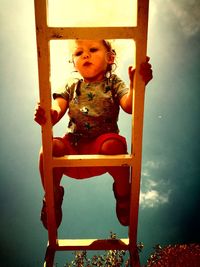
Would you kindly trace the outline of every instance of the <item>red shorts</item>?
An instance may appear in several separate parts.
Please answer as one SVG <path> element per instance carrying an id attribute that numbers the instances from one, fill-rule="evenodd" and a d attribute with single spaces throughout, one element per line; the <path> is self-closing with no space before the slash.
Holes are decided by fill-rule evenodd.
<path id="1" fill-rule="evenodd" d="M 67 154 L 71 155 L 92 154 L 100 154 L 102 145 L 104 142 L 110 139 L 116 139 L 124 144 L 124 154 L 128 153 L 127 152 L 127 146 L 126 139 L 118 134 L 114 133 L 107 133 L 109 134 L 104 134 L 100 136 L 95 139 L 85 141 L 79 141 L 77 146 L 75 146 L 70 142 L 69 137 L 70 136 L 66 135 L 62 138 L 56 138 L 63 142 L 66 148 Z M 70 177 L 78 179 L 90 178 L 91 177 L 101 175 L 107 172 L 108 171 L 108 167 L 68 167 L 64 169 L 64 174 Z M 113 154 L 111 153 L 109 151 L 109 154 Z"/>

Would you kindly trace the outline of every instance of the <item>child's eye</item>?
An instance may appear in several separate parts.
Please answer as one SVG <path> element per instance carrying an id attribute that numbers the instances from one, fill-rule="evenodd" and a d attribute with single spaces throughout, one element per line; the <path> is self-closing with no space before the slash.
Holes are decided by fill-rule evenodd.
<path id="1" fill-rule="evenodd" d="M 74 53 L 74 56 L 81 56 L 83 52 L 82 51 L 78 51 Z"/>
<path id="2" fill-rule="evenodd" d="M 90 48 L 90 52 L 93 52 L 91 53 L 96 52 L 98 51 L 98 48 Z"/>

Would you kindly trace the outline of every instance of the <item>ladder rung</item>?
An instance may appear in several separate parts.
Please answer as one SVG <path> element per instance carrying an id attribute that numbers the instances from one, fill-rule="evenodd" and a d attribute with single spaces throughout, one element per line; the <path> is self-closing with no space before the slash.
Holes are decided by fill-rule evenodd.
<path id="1" fill-rule="evenodd" d="M 78 38 L 83 39 L 130 39 L 136 38 L 137 31 L 138 33 L 137 27 L 47 27 L 48 37 L 49 40 L 56 39 L 74 39 Z"/>
<path id="2" fill-rule="evenodd" d="M 127 238 L 123 239 L 77 239 L 58 239 L 57 241 L 58 246 L 56 249 L 61 251 L 64 250 L 128 250 L 129 244 L 129 239 Z"/>
<path id="3" fill-rule="evenodd" d="M 55 167 L 77 167 L 96 166 L 132 166 L 133 164 L 133 156 L 128 154 L 124 154 L 120 155 L 72 155 L 56 158 L 58 157 L 54 157 L 52 162 L 52 166 Z"/>

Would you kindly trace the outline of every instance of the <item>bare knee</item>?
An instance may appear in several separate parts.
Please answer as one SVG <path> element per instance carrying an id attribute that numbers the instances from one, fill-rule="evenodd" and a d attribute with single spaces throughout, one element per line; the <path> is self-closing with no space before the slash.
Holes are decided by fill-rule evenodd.
<path id="1" fill-rule="evenodd" d="M 126 145 L 121 141 L 117 139 L 112 138 L 114 139 L 109 139 L 105 141 L 104 142 L 101 147 L 100 153 L 102 154 L 111 155 L 122 154 L 126 154 L 127 152 Z"/>
<path id="2" fill-rule="evenodd" d="M 58 157 L 63 156 L 67 154 L 67 149 L 63 141 L 61 140 L 63 139 L 56 138 L 54 139 L 53 140 L 53 146 L 52 151 L 53 149 L 53 156 Z"/>
<path id="3" fill-rule="evenodd" d="M 63 156 L 67 154 L 67 147 L 66 149 L 64 142 L 63 144 L 62 140 L 55 138 L 54 140 L 53 138 L 52 146 L 53 156 L 58 157 L 59 157 Z M 43 150 L 42 147 L 39 154 L 40 160 L 42 160 L 43 156 Z"/>

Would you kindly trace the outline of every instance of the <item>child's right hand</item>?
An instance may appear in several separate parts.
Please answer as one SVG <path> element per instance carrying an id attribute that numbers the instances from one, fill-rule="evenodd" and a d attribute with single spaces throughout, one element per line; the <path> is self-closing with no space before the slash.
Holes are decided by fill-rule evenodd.
<path id="1" fill-rule="evenodd" d="M 35 110 L 34 119 L 39 125 L 44 125 L 46 122 L 46 118 L 45 111 L 40 105 L 40 103 L 38 103 Z M 52 110 L 50 110 L 51 114 L 51 120 L 53 125 L 57 122 L 58 114 L 57 110 L 50 109 Z"/>

